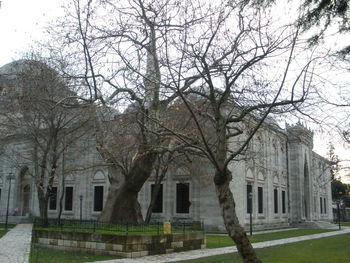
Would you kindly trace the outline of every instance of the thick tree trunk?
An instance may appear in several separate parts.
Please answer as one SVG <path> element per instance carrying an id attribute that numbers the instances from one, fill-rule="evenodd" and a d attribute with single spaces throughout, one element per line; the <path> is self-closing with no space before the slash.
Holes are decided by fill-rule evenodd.
<path id="1" fill-rule="evenodd" d="M 40 217 L 43 221 L 43 225 L 46 226 L 48 226 L 48 198 L 42 190 L 43 189 L 38 189 L 38 195 L 39 205 Z"/>
<path id="2" fill-rule="evenodd" d="M 227 175 L 230 173 L 227 169 L 226 172 L 221 172 L 217 171 L 215 175 L 214 184 L 215 182 L 216 191 L 220 206 L 225 226 L 228 234 L 235 243 L 237 247 L 239 253 L 243 259 L 243 263 L 262 263 L 257 257 L 255 252 L 248 238 L 244 229 L 240 224 L 236 213 L 235 206 L 235 202 L 231 191 L 229 187 L 229 184 L 231 176 Z"/>
<path id="3" fill-rule="evenodd" d="M 127 187 L 127 183 L 124 183 L 122 186 L 118 187 L 111 185 L 109 189 L 107 200 L 104 208 L 99 218 L 100 221 L 109 222 L 114 222 L 135 224 L 139 224 L 143 223 L 143 221 L 140 204 L 137 199 L 139 193 Z"/>
<path id="4" fill-rule="evenodd" d="M 156 154 L 154 153 L 147 153 L 139 156 L 137 160 L 134 161 L 132 168 L 127 175 L 122 175 L 118 168 L 111 167 L 109 171 L 110 184 L 107 200 L 104 208 L 99 218 L 100 221 L 111 222 L 120 222 L 134 224 L 140 224 L 144 223 L 141 211 L 141 207 L 138 201 L 138 194 L 147 179 L 150 177 L 155 160 Z"/>

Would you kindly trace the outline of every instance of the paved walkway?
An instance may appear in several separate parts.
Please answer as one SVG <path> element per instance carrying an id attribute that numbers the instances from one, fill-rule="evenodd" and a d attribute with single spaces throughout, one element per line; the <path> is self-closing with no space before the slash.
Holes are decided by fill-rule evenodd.
<path id="1" fill-rule="evenodd" d="M 103 261 L 95 262 L 96 263 L 161 263 L 176 262 L 180 261 L 212 256 L 237 252 L 237 248 L 234 246 L 232 247 L 228 247 L 213 249 L 207 249 L 195 250 L 184 252 L 167 254 L 163 255 L 149 256 L 141 258 L 129 259 L 123 259 Z M 277 240 L 253 243 L 253 248 L 262 248 L 285 244 L 292 243 L 314 239 L 316 239 L 350 233 L 350 227 L 342 227 L 342 230 L 339 231 L 329 232 L 318 234 L 308 235 Z"/>
<path id="2" fill-rule="evenodd" d="M 11 230 L 4 236 L 0 240 L 0 263 L 29 263 L 29 257 L 31 242 L 32 228 L 32 224 L 19 224 Z"/>

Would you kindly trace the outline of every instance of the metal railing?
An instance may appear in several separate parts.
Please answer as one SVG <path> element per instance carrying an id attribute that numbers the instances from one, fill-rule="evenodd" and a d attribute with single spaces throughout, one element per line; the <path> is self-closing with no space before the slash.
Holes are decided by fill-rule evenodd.
<path id="1" fill-rule="evenodd" d="M 48 229 L 64 231 L 85 232 L 98 232 L 108 234 L 121 234 L 125 235 L 132 234 L 155 234 L 159 235 L 164 233 L 163 222 L 153 222 L 149 224 L 138 224 L 138 225 L 126 223 L 118 223 L 104 222 L 93 220 L 59 219 L 61 220 L 53 219 L 49 219 L 47 223 L 40 218 L 34 218 L 34 228 L 37 229 Z M 204 231 L 204 226 L 203 222 L 197 221 L 172 221 L 171 224 L 172 233 L 182 233 L 198 231 Z"/>

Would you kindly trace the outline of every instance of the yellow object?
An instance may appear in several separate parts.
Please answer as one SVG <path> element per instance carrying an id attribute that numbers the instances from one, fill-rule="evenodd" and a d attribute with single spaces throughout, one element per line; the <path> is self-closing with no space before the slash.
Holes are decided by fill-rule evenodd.
<path id="1" fill-rule="evenodd" d="M 171 234 L 171 222 L 163 222 L 163 228 L 164 234 Z"/>

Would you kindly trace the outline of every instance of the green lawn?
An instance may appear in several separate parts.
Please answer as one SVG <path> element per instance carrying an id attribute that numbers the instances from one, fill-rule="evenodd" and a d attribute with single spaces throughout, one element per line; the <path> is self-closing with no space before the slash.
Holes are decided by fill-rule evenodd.
<path id="1" fill-rule="evenodd" d="M 291 230 L 278 232 L 261 234 L 257 234 L 248 238 L 250 239 L 252 243 L 265 241 L 281 239 L 286 238 L 299 236 L 306 235 L 322 233 L 331 231 L 333 230 L 315 229 L 294 229 L 296 230 Z M 234 244 L 232 240 L 227 236 L 217 235 L 207 235 L 207 248 L 216 248 L 229 246 L 233 246 Z"/>
<path id="2" fill-rule="evenodd" d="M 350 222 L 341 222 L 342 227 L 343 226 L 347 226 L 350 227 Z"/>
<path id="3" fill-rule="evenodd" d="M 115 256 L 108 256 L 96 255 L 84 254 L 72 252 L 63 251 L 36 247 L 32 247 L 30 255 L 29 263 L 78 263 L 98 261 L 115 259 L 119 258 Z"/>
<path id="4" fill-rule="evenodd" d="M 6 234 L 6 231 L 4 230 L 5 226 L 6 225 L 1 223 L 0 226 L 0 238 Z M 10 229 L 14 227 L 16 225 L 14 224 L 8 224 L 8 229 Z"/>
<path id="5" fill-rule="evenodd" d="M 8 227 L 9 229 L 14 227 L 17 225 L 13 224 L 8 224 Z M 5 224 L 1 223 L 0 224 L 0 229 L 4 229 L 5 228 Z"/>
<path id="6" fill-rule="evenodd" d="M 6 231 L 4 230 L 0 230 L 0 238 L 6 234 Z"/>
<path id="7" fill-rule="evenodd" d="M 30 263 L 44 263 L 48 262 L 53 263 L 64 263 L 68 262 L 77 263 L 97 261 L 103 260 L 116 259 L 116 257 L 112 256 L 101 256 L 78 253 L 69 252 L 49 249 L 36 247 L 33 247 L 31 251 L 30 258 Z M 263 234 L 258 234 L 251 238 L 252 242 L 258 242 L 291 237 L 312 234 L 326 232 L 330 230 L 310 229 L 297 229 L 295 230 L 283 231 L 279 232 Z M 211 235 L 207 235 L 207 247 L 211 248 L 228 246 L 232 246 L 232 241 L 226 236 Z M 215 261 L 216 257 L 207 263 L 214 262 L 233 262 L 231 261 Z M 223 256 L 219 256 L 219 258 L 223 257 L 223 260 L 229 260 L 231 257 Z M 235 256 L 237 260 L 239 260 L 236 254 Z M 198 262 L 206 262 L 208 262 L 203 260 Z"/>
<path id="8" fill-rule="evenodd" d="M 265 263 L 338 263 L 342 262 L 346 263 L 350 263 L 350 252 L 349 248 L 350 240 L 350 234 L 336 236 L 300 242 L 261 249 L 256 250 L 259 258 Z M 177 263 L 241 263 L 242 261 L 237 253 L 203 258 L 194 260 L 180 261 Z"/>

